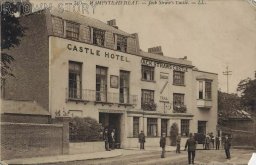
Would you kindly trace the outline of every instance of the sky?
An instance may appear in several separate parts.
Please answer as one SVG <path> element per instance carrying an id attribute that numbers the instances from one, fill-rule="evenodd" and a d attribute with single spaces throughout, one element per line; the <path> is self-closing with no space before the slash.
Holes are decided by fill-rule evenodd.
<path id="1" fill-rule="evenodd" d="M 138 33 L 140 45 L 141 49 L 145 51 L 150 47 L 161 46 L 165 56 L 180 58 L 185 56 L 200 70 L 217 73 L 219 82 L 218 87 L 222 92 L 227 92 L 227 78 L 223 73 L 228 65 L 232 75 L 229 78 L 229 93 L 235 93 L 239 81 L 248 77 L 253 78 L 256 70 L 256 1 L 254 6 L 251 0 L 203 0 L 204 4 L 191 4 L 192 1 L 197 3 L 198 0 L 188 0 L 190 4 L 176 4 L 176 0 L 157 0 L 155 5 L 149 5 L 149 1 L 153 2 L 153 0 L 147 0 L 137 1 L 137 5 L 111 5 L 107 4 L 92 6 L 89 0 L 71 1 L 73 0 L 59 1 L 54 2 L 45 0 L 37 1 L 31 0 L 32 4 L 35 4 L 43 6 L 52 5 L 58 8 L 62 8 L 66 10 L 78 12 L 87 16 L 95 18 L 104 22 L 112 19 L 116 19 L 117 25 L 120 29 L 129 33 Z M 76 2 L 83 2 L 88 5 L 82 6 L 87 9 L 83 11 L 81 5 L 80 12 L 75 6 Z M 169 5 L 161 5 L 159 1 L 169 2 Z M 102 2 L 107 0 L 99 0 Z M 127 0 L 131 2 L 134 0 Z M 181 2 L 184 0 L 177 0 Z"/>

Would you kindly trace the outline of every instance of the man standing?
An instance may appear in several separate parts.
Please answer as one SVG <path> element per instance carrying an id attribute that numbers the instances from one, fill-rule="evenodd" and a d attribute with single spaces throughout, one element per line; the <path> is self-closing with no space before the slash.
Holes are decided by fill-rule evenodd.
<path id="1" fill-rule="evenodd" d="M 224 149 L 226 154 L 226 159 L 230 159 L 231 158 L 230 154 L 230 150 L 231 144 L 230 140 L 226 134 L 224 141 L 223 140 L 224 145 Z"/>
<path id="2" fill-rule="evenodd" d="M 215 142 L 216 146 L 216 150 L 219 150 L 220 142 L 220 137 L 218 136 L 216 136 Z"/>
<path id="3" fill-rule="evenodd" d="M 176 141 L 176 153 L 180 153 L 180 147 L 181 137 L 182 136 L 178 135 Z"/>
<path id="4" fill-rule="evenodd" d="M 106 151 L 110 151 L 109 146 L 109 136 L 108 129 L 106 128 L 103 135 L 103 138 L 105 142 L 105 149 Z"/>
<path id="5" fill-rule="evenodd" d="M 145 137 L 145 135 L 143 131 L 142 130 L 138 137 L 140 145 L 140 149 L 144 149 Z"/>
<path id="6" fill-rule="evenodd" d="M 111 133 L 111 148 L 114 149 L 115 149 L 115 135 L 116 137 L 115 133 L 115 129 L 113 129 Z"/>
<path id="7" fill-rule="evenodd" d="M 160 139 L 160 146 L 162 149 L 161 159 L 162 158 L 166 157 L 165 156 L 165 152 L 166 140 L 166 134 L 164 133 L 162 133 L 162 135 Z"/>
<path id="8" fill-rule="evenodd" d="M 194 164 L 195 153 L 196 147 L 196 142 L 194 138 L 192 133 L 190 133 L 189 138 L 186 142 L 185 149 L 184 149 L 185 151 L 188 146 L 188 163 L 191 164 L 191 163 Z"/>

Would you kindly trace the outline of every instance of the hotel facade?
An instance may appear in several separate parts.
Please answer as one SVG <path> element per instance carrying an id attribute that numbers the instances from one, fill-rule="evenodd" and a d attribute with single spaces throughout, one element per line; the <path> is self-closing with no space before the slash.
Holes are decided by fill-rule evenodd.
<path id="1" fill-rule="evenodd" d="M 171 128 L 175 122 L 178 126 L 179 132 L 182 136 L 182 145 L 189 133 L 207 133 L 212 132 L 216 135 L 217 115 L 217 74 L 198 70 L 187 58 L 175 58 L 164 56 L 161 47 L 148 48 L 148 52 L 142 51 L 139 46 L 139 39 L 137 34 L 129 34 L 119 29 L 116 25 L 115 20 L 111 20 L 106 23 L 88 17 L 65 11 L 49 10 L 44 10 L 20 17 L 21 24 L 27 28 L 26 33 L 18 47 L 9 51 L 15 58 L 13 65 L 14 78 L 8 78 L 5 82 L 2 94 L 5 100 L 27 100 L 34 101 L 48 112 L 52 118 L 65 115 L 83 117 L 90 117 L 96 119 L 104 128 L 117 129 L 117 141 L 121 143 L 121 148 L 138 147 L 138 134 L 142 129 L 146 136 L 146 146 L 159 146 L 159 137 L 164 131 L 169 137 Z"/>

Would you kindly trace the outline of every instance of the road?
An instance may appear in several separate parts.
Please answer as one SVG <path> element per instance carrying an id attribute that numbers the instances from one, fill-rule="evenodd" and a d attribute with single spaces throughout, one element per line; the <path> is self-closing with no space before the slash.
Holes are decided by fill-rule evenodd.
<path id="1" fill-rule="evenodd" d="M 158 151 L 142 152 L 144 151 L 126 151 L 123 155 L 118 157 L 112 158 L 92 160 L 79 161 L 58 163 L 49 165 L 187 165 L 187 152 L 183 150 L 181 154 L 177 154 L 174 152 L 166 152 L 166 158 L 160 158 L 160 152 Z M 225 159 L 225 155 L 224 150 L 197 150 L 196 155 L 195 163 L 198 165 L 235 165 L 246 165 L 248 162 L 251 156 L 254 151 L 250 150 L 231 150 L 231 160 Z"/>

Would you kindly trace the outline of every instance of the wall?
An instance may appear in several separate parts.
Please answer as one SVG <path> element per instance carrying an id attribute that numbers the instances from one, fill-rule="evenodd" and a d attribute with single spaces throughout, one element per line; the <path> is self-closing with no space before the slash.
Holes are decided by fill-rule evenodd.
<path id="1" fill-rule="evenodd" d="M 48 47 L 48 38 L 45 17 L 45 15 L 41 12 L 22 17 L 19 19 L 22 26 L 26 28 L 25 31 L 25 35 L 21 39 L 20 45 L 14 48 L 11 48 L 7 53 L 11 54 L 15 60 L 12 64 L 13 73 L 15 77 L 11 77 L 7 79 L 6 83 L 4 90 L 4 99 L 23 100 L 35 100 L 40 105 L 47 110 L 50 110 L 48 105 L 49 101 L 49 94 L 48 90 L 49 86 L 49 79 L 48 70 L 49 66 Z"/>
<path id="2" fill-rule="evenodd" d="M 32 115 L 28 115 L 12 114 L 1 114 L 1 122 L 7 122 L 24 123 L 33 123 L 44 124 L 48 124 L 50 119 L 50 117 L 48 116 Z"/>
<path id="3" fill-rule="evenodd" d="M 21 123 L 1 123 L 1 159 L 6 160 L 16 158 L 36 157 L 41 156 L 48 156 L 57 155 L 65 153 L 63 149 L 63 137 L 66 132 L 63 132 L 63 125 L 43 124 Z"/>

